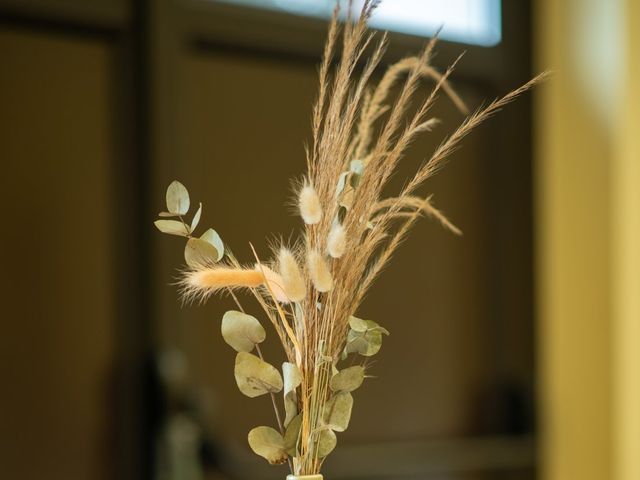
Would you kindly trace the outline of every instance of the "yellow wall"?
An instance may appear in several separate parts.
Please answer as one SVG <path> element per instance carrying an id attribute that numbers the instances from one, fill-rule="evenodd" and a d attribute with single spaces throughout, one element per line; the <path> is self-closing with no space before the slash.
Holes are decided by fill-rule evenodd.
<path id="1" fill-rule="evenodd" d="M 640 370 L 640 3 L 636 0 L 626 0 L 626 14 L 625 35 L 622 47 L 626 64 L 623 75 L 623 90 L 620 120 L 617 130 L 612 182 L 614 204 L 613 213 L 613 269 L 614 313 L 614 390 L 615 474 L 621 480 L 632 480 L 640 478 Z"/>
<path id="2" fill-rule="evenodd" d="M 638 186 L 640 182 L 638 70 L 640 12 L 636 1 L 544 0 L 536 3 L 536 40 L 538 68 L 554 68 L 555 76 L 539 93 L 537 105 L 537 165 L 536 169 L 539 344 L 541 457 L 543 480 L 563 480 L 572 478 L 633 480 L 639 478 L 640 423 L 637 411 L 640 404 L 638 389 L 640 296 L 640 200 Z"/>

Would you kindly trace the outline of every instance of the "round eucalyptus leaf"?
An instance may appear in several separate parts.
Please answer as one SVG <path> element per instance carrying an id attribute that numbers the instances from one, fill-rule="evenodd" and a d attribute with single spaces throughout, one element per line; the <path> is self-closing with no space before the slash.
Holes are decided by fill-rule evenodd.
<path id="1" fill-rule="evenodd" d="M 287 453 L 289 455 L 292 457 L 298 456 L 297 447 L 300 435 L 302 422 L 302 414 L 299 414 L 292 419 L 289 423 L 286 429 L 284 437 L 284 446 Z"/>
<path id="2" fill-rule="evenodd" d="M 169 212 L 163 212 L 165 211 L 158 213 L 159 217 L 176 217 L 180 215 Z"/>
<path id="3" fill-rule="evenodd" d="M 281 391 L 283 387 L 283 381 L 280 372 L 274 367 L 251 353 L 243 352 L 239 352 L 236 357 L 235 368 L 234 374 L 238 387 L 243 394 L 251 398 L 254 398 L 269 393 L 276 393 Z"/>
<path id="4" fill-rule="evenodd" d="M 186 237 L 191 233 L 186 226 L 180 221 L 174 220 L 167 220 L 163 219 L 161 220 L 156 220 L 154 223 L 157 229 L 164 233 L 180 236 Z"/>
<path id="5" fill-rule="evenodd" d="M 361 386 L 364 380 L 365 369 L 361 366 L 357 365 L 355 366 L 349 367 L 339 372 L 332 377 L 330 381 L 330 387 L 333 391 L 340 392 L 340 391 L 347 392 L 352 392 Z"/>
<path id="6" fill-rule="evenodd" d="M 184 185 L 177 181 L 173 181 L 166 190 L 166 203 L 168 212 L 175 214 L 184 215 L 189 211 L 190 201 L 188 192 Z"/>
<path id="7" fill-rule="evenodd" d="M 352 330 L 359 332 L 366 332 L 369 328 L 369 326 L 366 320 L 363 320 L 358 318 L 354 316 L 350 316 L 349 321 L 349 325 Z"/>
<path id="8" fill-rule="evenodd" d="M 385 335 L 390 335 L 390 332 L 386 329 L 375 322 L 371 320 L 367 320 L 364 322 L 366 322 L 368 330 L 373 330 L 378 331 Z"/>
<path id="9" fill-rule="evenodd" d="M 336 435 L 333 430 L 329 429 L 324 429 L 318 434 L 317 445 L 316 443 L 317 453 L 319 458 L 324 458 L 330 454 L 335 448 L 337 443 L 337 439 Z"/>
<path id="10" fill-rule="evenodd" d="M 224 255 L 224 244 L 221 238 L 215 230 L 210 228 L 202 234 L 200 238 L 205 241 L 213 245 L 216 249 L 218 253 L 218 258 L 215 260 L 217 261 L 221 260 Z"/>
<path id="11" fill-rule="evenodd" d="M 350 171 L 354 173 L 359 176 L 363 174 L 365 166 L 363 161 L 361 160 L 354 160 L 350 162 Z"/>
<path id="12" fill-rule="evenodd" d="M 335 431 L 341 432 L 347 430 L 350 419 L 353 403 L 353 398 L 350 392 L 339 392 L 329 399 L 325 406 L 324 417 L 324 421 L 326 426 Z"/>
<path id="13" fill-rule="evenodd" d="M 349 352 L 356 352 L 363 356 L 370 357 L 378 353 L 382 344 L 382 332 L 375 330 L 370 330 L 364 333 L 354 332 L 349 332 L 348 337 L 348 344 L 347 344 Z"/>
<path id="14" fill-rule="evenodd" d="M 200 266 L 206 266 L 216 262 L 217 261 L 218 253 L 217 249 L 209 243 L 203 240 L 196 238 L 190 238 L 187 242 L 184 253 L 185 260 L 188 265 L 193 268 L 196 268 Z"/>
<path id="15" fill-rule="evenodd" d="M 249 352 L 253 350 L 256 344 L 262 343 L 266 337 L 266 332 L 258 320 L 254 317 L 239 311 L 232 311 L 225 312 L 222 320 L 221 327 L 221 332 L 225 342 L 238 352 Z"/>
<path id="16" fill-rule="evenodd" d="M 199 224 L 202 212 L 202 203 L 199 203 L 199 207 L 194 216 L 191 223 L 190 228 L 192 232 L 195 230 L 198 225 Z"/>
<path id="17" fill-rule="evenodd" d="M 270 464 L 275 465 L 281 464 L 287 461 L 287 454 L 284 445 L 284 440 L 281 434 L 273 428 L 264 426 L 260 426 L 251 430 L 248 435 L 248 442 L 252 450 L 258 455 L 266 459 Z"/>

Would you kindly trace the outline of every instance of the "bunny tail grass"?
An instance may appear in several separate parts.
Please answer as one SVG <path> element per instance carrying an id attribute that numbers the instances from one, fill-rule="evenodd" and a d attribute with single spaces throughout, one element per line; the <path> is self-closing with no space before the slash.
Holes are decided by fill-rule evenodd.
<path id="1" fill-rule="evenodd" d="M 282 278 L 284 287 L 286 294 L 291 301 L 298 302 L 304 299 L 306 295 L 306 287 L 304 277 L 292 252 L 288 249 L 284 247 L 280 249 L 279 256 L 279 264 L 280 274 Z"/>

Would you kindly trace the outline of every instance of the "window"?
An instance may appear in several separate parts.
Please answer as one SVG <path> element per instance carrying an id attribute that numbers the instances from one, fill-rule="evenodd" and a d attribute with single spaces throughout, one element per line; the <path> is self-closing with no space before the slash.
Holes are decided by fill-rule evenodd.
<path id="1" fill-rule="evenodd" d="M 388 0 L 379 6 L 370 23 L 375 28 L 412 35 L 427 37 L 433 35 L 438 28 L 442 26 L 441 38 L 457 42 L 485 46 L 497 45 L 501 39 L 501 0 Z M 323 18 L 330 17 L 335 0 L 212 0 L 223 2 L 281 11 L 296 15 Z M 355 0 L 356 8 L 363 0 Z"/>

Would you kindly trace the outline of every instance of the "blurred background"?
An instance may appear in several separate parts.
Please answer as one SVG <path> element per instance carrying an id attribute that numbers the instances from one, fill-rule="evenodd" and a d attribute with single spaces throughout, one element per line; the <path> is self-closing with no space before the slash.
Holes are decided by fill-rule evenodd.
<path id="1" fill-rule="evenodd" d="M 248 451 L 246 432 L 271 420 L 269 401 L 240 396 L 232 376 L 234 355 L 218 334 L 221 314 L 232 305 L 225 299 L 183 308 L 173 283 L 182 260 L 182 244 L 155 231 L 153 220 L 164 205 L 164 189 L 175 178 L 188 186 L 193 202 L 204 202 L 202 225 L 215 228 L 243 261 L 252 259 L 248 241 L 266 258 L 269 238 L 294 236 L 299 227 L 288 206 L 291 178 L 304 170 L 304 141 L 309 138 L 310 113 L 317 86 L 316 72 L 332 0 L 0 0 L 0 154 L 2 334 L 0 338 L 0 478 L 117 480 L 284 479 L 285 467 L 271 467 Z M 465 234 L 457 239 L 430 221 L 420 223 L 362 306 L 361 316 L 377 320 L 392 332 L 372 370 L 374 377 L 358 392 L 351 425 L 326 463 L 327 480 L 389 479 L 416 480 L 638 480 L 640 474 L 640 16 L 638 0 L 385 0 L 372 26 L 393 31 L 384 65 L 417 51 L 441 24 L 444 28 L 435 63 L 442 70 L 462 52 L 467 52 L 453 77 L 455 87 L 472 108 L 503 94 L 545 69 L 555 70 L 553 78 L 471 134 L 445 171 L 425 187 Z M 396 185 L 464 118 L 444 97 L 436 108 L 443 125 L 413 145 Z M 274 341 L 264 351 L 274 364 L 283 359 Z"/>

